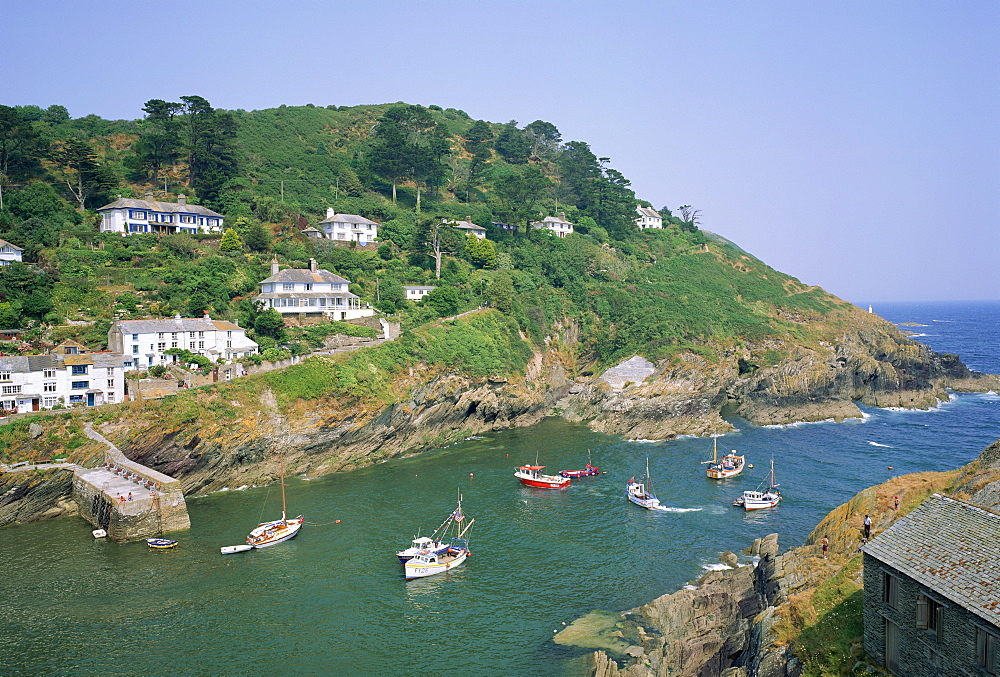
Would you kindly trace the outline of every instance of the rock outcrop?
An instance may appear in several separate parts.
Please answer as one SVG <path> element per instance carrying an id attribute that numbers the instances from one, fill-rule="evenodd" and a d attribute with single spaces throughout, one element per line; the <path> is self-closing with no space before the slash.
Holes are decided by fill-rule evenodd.
<path id="1" fill-rule="evenodd" d="M 13 472 L 0 474 L 0 527 L 12 524 L 23 523 L 78 513 L 77 506 L 71 497 L 73 486 L 73 473 L 60 469 L 19 473 Z"/>

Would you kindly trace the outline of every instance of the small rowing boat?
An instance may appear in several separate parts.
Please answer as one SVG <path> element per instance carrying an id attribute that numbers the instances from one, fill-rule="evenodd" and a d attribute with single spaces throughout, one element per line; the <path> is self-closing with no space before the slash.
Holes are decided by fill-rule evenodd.
<path id="1" fill-rule="evenodd" d="M 169 549 L 175 547 L 178 543 L 178 541 L 164 538 L 146 538 L 146 542 L 149 547 L 155 549 Z"/>

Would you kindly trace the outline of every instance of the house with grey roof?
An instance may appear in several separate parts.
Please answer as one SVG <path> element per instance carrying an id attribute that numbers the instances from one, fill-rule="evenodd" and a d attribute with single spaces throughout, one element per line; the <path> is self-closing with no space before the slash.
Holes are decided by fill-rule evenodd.
<path id="1" fill-rule="evenodd" d="M 547 216 L 539 221 L 531 223 L 531 226 L 536 229 L 544 229 L 549 230 L 559 237 L 563 238 L 574 232 L 573 228 L 573 224 L 566 220 L 563 213 L 559 217 L 553 216 Z"/>
<path id="2" fill-rule="evenodd" d="M 914 510 L 863 546 L 864 562 L 864 650 L 898 676 L 911 677 L 991 676 L 1000 674 L 1000 515 L 982 507 L 935 493 Z"/>
<path id="3" fill-rule="evenodd" d="M 140 370 L 156 365 L 164 365 L 178 361 L 177 355 L 165 352 L 172 349 L 184 349 L 194 354 L 206 357 L 212 362 L 229 361 L 257 353 L 258 345 L 246 336 L 245 329 L 234 323 L 221 320 L 214 320 L 207 314 L 202 318 L 183 318 L 178 315 L 169 319 L 118 320 L 113 323 L 108 334 L 108 345 L 111 350 L 125 355 L 126 366 L 131 369 Z"/>
<path id="4" fill-rule="evenodd" d="M 9 265 L 14 262 L 22 262 L 22 257 L 23 249 L 4 240 L 0 239 L 0 266 L 4 266 Z"/>
<path id="5" fill-rule="evenodd" d="M 420 301 L 425 296 L 437 288 L 435 286 L 403 285 L 405 299 L 411 301 Z"/>
<path id="6" fill-rule="evenodd" d="M 108 352 L 80 354 L 59 354 L 16 356 L 0 356 L 0 410 L 21 413 L 53 408 L 57 406 L 95 406 L 125 401 L 124 355 Z"/>
<path id="7" fill-rule="evenodd" d="M 360 298 L 349 291 L 350 281 L 324 269 L 319 269 L 315 259 L 310 259 L 308 269 L 281 269 L 276 259 L 271 263 L 271 276 L 260 282 L 261 292 L 255 299 L 263 304 L 265 308 L 271 308 L 284 315 L 323 317 L 335 320 L 347 320 L 374 315 L 376 311 L 361 302 Z"/>
<path id="8" fill-rule="evenodd" d="M 464 231 L 467 235 L 472 235 L 479 239 L 486 239 L 486 229 L 476 224 L 469 221 L 459 220 L 445 220 L 443 223 L 452 227 Z"/>
<path id="9" fill-rule="evenodd" d="M 362 216 L 349 214 L 337 214 L 334 209 L 328 207 L 326 218 L 317 224 L 317 228 L 329 239 L 346 242 L 354 241 L 363 246 L 377 240 L 379 224 Z"/>
<path id="10" fill-rule="evenodd" d="M 645 229 L 662 229 L 662 218 L 657 211 L 649 207 L 638 206 L 636 210 L 639 215 L 635 220 L 637 226 L 640 230 Z"/>
<path id="11" fill-rule="evenodd" d="M 126 235 L 138 233 L 183 233 L 192 234 L 219 233 L 223 231 L 224 219 L 223 215 L 200 205 L 188 205 L 184 194 L 179 195 L 176 202 L 154 201 L 152 193 L 147 193 L 144 200 L 123 198 L 119 195 L 117 200 L 96 210 L 102 217 L 100 228 L 101 232 L 116 232 Z"/>

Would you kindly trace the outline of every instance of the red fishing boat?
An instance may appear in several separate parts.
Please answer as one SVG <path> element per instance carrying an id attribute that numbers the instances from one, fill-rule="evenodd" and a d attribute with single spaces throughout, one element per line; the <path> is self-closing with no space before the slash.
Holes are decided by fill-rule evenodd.
<path id="1" fill-rule="evenodd" d="M 537 465 L 524 465 L 517 468 L 514 475 L 524 485 L 540 488 L 561 488 L 569 485 L 571 480 L 567 477 L 548 475 L 541 473 L 545 466 Z"/>
<path id="2" fill-rule="evenodd" d="M 588 448 L 588 461 L 585 468 L 577 470 L 563 470 L 559 471 L 559 475 L 563 477 L 572 479 L 597 475 L 602 473 L 598 467 L 592 465 L 590 455 L 590 451 Z"/>

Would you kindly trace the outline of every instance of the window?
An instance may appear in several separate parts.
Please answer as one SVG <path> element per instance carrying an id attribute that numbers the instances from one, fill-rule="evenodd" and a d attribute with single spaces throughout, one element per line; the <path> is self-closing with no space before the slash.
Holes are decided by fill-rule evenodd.
<path id="1" fill-rule="evenodd" d="M 57 402 L 57 397 L 44 397 L 43 400 L 43 407 L 50 408 L 55 406 Z"/>
<path id="2" fill-rule="evenodd" d="M 115 380 L 113 379 L 108 379 L 107 382 L 107 387 L 112 389 L 115 388 Z"/>
<path id="3" fill-rule="evenodd" d="M 0 373 L 0 381 L 10 381 L 12 378 L 12 372 L 8 371 L 3 371 L 1 372 Z"/>
<path id="4" fill-rule="evenodd" d="M 205 332 L 203 331 L 199 331 L 198 334 L 198 338 L 204 338 Z"/>
<path id="5" fill-rule="evenodd" d="M 310 283 L 306 283 L 305 286 L 305 290 L 307 291 L 311 291 L 312 289 L 312 284 Z"/>
<path id="6" fill-rule="evenodd" d="M 997 675 L 1000 671 L 1000 638 L 982 628 L 976 627 L 976 662 L 988 675 Z"/>
<path id="7" fill-rule="evenodd" d="M 43 384 L 43 392 L 56 392 L 56 386 L 57 386 L 56 382 L 47 382 Z"/>
<path id="8" fill-rule="evenodd" d="M 46 369 L 44 370 L 43 371 L 43 378 L 55 378 L 56 376 L 56 371 L 53 369 Z"/>
<path id="9" fill-rule="evenodd" d="M 942 642 L 943 630 L 942 623 L 943 609 L 942 605 L 927 596 L 919 595 L 916 602 L 916 620 L 915 624 L 918 629 L 925 629 L 938 642 Z"/>
<path id="10" fill-rule="evenodd" d="M 139 219 L 145 219 L 147 214 L 143 211 L 131 210 L 130 213 L 130 218 Z"/>
<path id="11" fill-rule="evenodd" d="M 189 339 L 191 339 L 195 338 L 195 332 L 191 331 L 193 332 L 189 332 Z"/>
<path id="12" fill-rule="evenodd" d="M 22 391 L 22 385 L 4 385 L 0 391 L 3 394 L 20 394 Z"/>
<path id="13" fill-rule="evenodd" d="M 157 344 L 157 349 L 160 353 L 161 352 L 166 349 L 166 345 L 165 341 Z"/>
<path id="14" fill-rule="evenodd" d="M 69 400 L 70 404 L 74 404 L 83 403 L 84 397 L 85 396 L 77 394 L 79 395 L 70 395 Z"/>
<path id="15" fill-rule="evenodd" d="M 198 345 L 199 350 L 204 349 L 205 346 L 204 341 L 200 341 L 199 340 Z"/>
<path id="16" fill-rule="evenodd" d="M 139 346 L 137 345 L 133 345 L 132 348 L 132 354 L 137 355 L 139 352 Z"/>
<path id="17" fill-rule="evenodd" d="M 127 368 L 132 368 L 133 366 L 133 361 L 129 360 L 124 362 L 124 367 Z"/>
<path id="18" fill-rule="evenodd" d="M 232 337 L 232 331 L 227 331 L 227 337 L 230 338 Z"/>
<path id="19" fill-rule="evenodd" d="M 164 339 L 164 332 L 159 332 L 158 335 L 158 339 Z"/>
<path id="20" fill-rule="evenodd" d="M 883 602 L 893 608 L 898 608 L 898 578 L 887 572 L 883 572 Z"/>
<path id="21" fill-rule="evenodd" d="M 231 348 L 232 346 L 232 342 L 231 340 L 227 340 L 226 345 L 227 348 Z"/>
<path id="22" fill-rule="evenodd" d="M 195 223 L 194 216 L 190 215 L 180 215 L 180 223 L 192 224 Z"/>
<path id="23" fill-rule="evenodd" d="M 193 351 L 194 349 L 195 351 L 195 343 L 196 342 L 193 341 L 189 342 L 189 350 Z"/>
<path id="24" fill-rule="evenodd" d="M 176 341 L 172 341 L 171 344 L 171 348 L 177 348 L 178 346 L 178 342 Z"/>
<path id="25" fill-rule="evenodd" d="M 72 365 L 72 372 L 71 370 L 72 375 L 86 375 L 88 372 L 88 365 Z"/>
<path id="26" fill-rule="evenodd" d="M 133 333 L 132 336 L 132 340 L 134 341 L 138 341 L 139 339 L 139 334 L 135 333 Z"/>
<path id="27" fill-rule="evenodd" d="M 114 403 L 115 401 L 115 392 L 111 392 L 107 394 L 107 402 L 110 403 Z"/>
<path id="28" fill-rule="evenodd" d="M 293 291 L 295 286 L 294 283 L 282 283 L 282 287 L 283 291 Z"/>
<path id="29" fill-rule="evenodd" d="M 89 389 L 89 381 L 74 381 L 71 385 L 71 389 Z"/>

